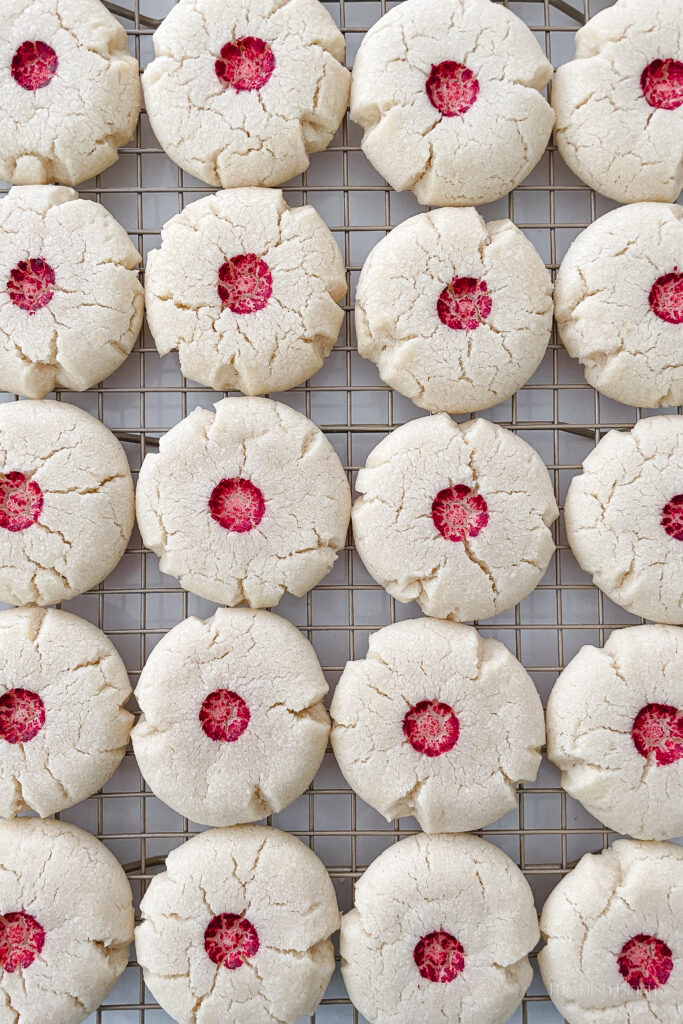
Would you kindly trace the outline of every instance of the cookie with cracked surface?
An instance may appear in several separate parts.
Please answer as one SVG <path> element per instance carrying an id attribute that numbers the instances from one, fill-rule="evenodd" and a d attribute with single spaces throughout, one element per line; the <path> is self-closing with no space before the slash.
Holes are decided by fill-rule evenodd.
<path id="1" fill-rule="evenodd" d="M 120 864 L 102 842 L 70 823 L 48 819 L 20 818 L 0 823 L 0 994 L 3 1001 L 3 1020 L 32 1024 L 79 1024 L 102 1003 L 127 965 L 134 924 L 131 888 Z"/>
<path id="2" fill-rule="evenodd" d="M 523 667 L 499 641 L 481 637 L 473 628 L 451 622 L 422 618 L 392 624 L 371 635 L 367 658 L 348 662 L 337 685 L 331 707 L 333 749 L 343 775 L 359 796 L 390 820 L 414 814 L 424 832 L 457 832 L 479 829 L 516 807 L 516 783 L 535 779 L 545 737 L 543 711 L 535 686 Z"/>
<path id="3" fill-rule="evenodd" d="M 123 228 L 101 204 L 80 199 L 74 190 L 60 186 L 15 186 L 0 203 L 0 388 L 30 398 L 42 398 L 57 386 L 81 392 L 110 376 L 128 356 L 141 329 L 144 301 L 143 290 L 135 270 L 141 258 Z"/>
<path id="4" fill-rule="evenodd" d="M 352 516 L 355 546 L 370 575 L 400 602 L 417 601 L 426 615 L 463 621 L 491 617 L 517 604 L 531 592 L 543 576 L 555 547 L 550 529 L 558 514 L 549 474 L 533 447 L 509 431 L 480 417 L 460 425 L 442 414 L 411 421 L 396 429 L 373 449 L 355 484 L 361 495 L 354 504 Z"/>
<path id="5" fill-rule="evenodd" d="M 344 67 L 345 39 L 322 4 L 313 0 L 179 0 L 153 35 L 155 57 L 142 76 L 146 107 L 154 133 L 169 157 L 190 174 L 214 186 L 278 185 L 307 170 L 310 153 L 326 149 L 340 124 L 347 106 L 351 73 Z"/>
<path id="6" fill-rule="evenodd" d="M 381 853 L 355 885 L 355 907 L 342 918 L 340 941 L 343 977 L 351 1000 L 369 1024 L 413 1024 L 417 1020 L 466 1021 L 470 1024 L 504 1024 L 519 1005 L 533 977 L 528 955 L 540 937 L 530 886 L 516 865 L 499 848 L 471 835 L 418 835 L 405 839 Z"/>
<path id="7" fill-rule="evenodd" d="M 563 260 L 555 284 L 555 311 L 560 335 L 567 351 L 584 365 L 587 382 L 603 394 L 625 404 L 650 408 L 681 405 L 683 396 L 683 207 L 657 203 L 638 203 L 611 211 L 593 223 L 574 240 Z"/>
<path id="8" fill-rule="evenodd" d="M 161 248 L 148 254 L 146 270 L 146 305 L 149 325 L 161 356 L 178 349 L 184 375 L 216 390 L 240 390 L 249 395 L 280 391 L 297 386 L 317 372 L 336 341 L 344 315 L 338 303 L 347 292 L 343 257 L 329 229 L 312 206 L 290 209 L 279 190 L 240 188 L 220 192 L 192 203 L 163 227 Z"/>
<path id="9" fill-rule="evenodd" d="M 588 811 L 614 831 L 643 839 L 673 839 L 683 834 L 683 629 L 673 626 L 645 625 L 613 631 L 602 649 L 585 645 L 558 677 L 547 705 L 548 757 L 562 770 L 562 787 L 585 806 Z"/>
<path id="10" fill-rule="evenodd" d="M 553 82 L 551 101 L 556 115 L 556 142 L 561 155 L 572 171 L 593 189 L 620 203 L 650 200 L 673 203 L 683 187 L 683 0 L 618 0 L 615 4 L 600 12 L 576 33 L 576 58 L 558 69 Z"/>
<path id="11" fill-rule="evenodd" d="M 363 267 L 356 291 L 355 319 L 359 353 L 377 364 L 381 379 L 425 410 L 457 413 L 477 411 L 499 403 L 517 391 L 535 372 L 546 350 L 552 326 L 552 287 L 550 275 L 532 244 L 509 219 L 486 224 L 475 209 L 442 209 L 417 215 L 397 226 L 373 248 Z"/>
<path id="12" fill-rule="evenodd" d="M 681 937 L 681 918 L 683 914 L 683 849 L 671 843 L 618 840 L 606 851 L 585 854 L 574 869 L 560 881 L 545 903 L 540 922 L 542 936 L 547 944 L 537 955 L 542 977 L 552 1001 L 569 1024 L 657 1024 L 679 1020 L 683 1012 L 683 941 Z"/>
<path id="13" fill-rule="evenodd" d="M 96 792 L 113 774 L 123 758 L 134 718 L 124 707 L 132 693 L 125 667 L 112 642 L 95 625 L 61 610 L 32 607 L 0 611 L 0 804 L 0 816 L 11 817 L 25 811 L 35 811 L 43 817 L 66 809 Z"/>
<path id="14" fill-rule="evenodd" d="M 243 609 L 218 609 L 210 619 L 189 618 L 174 627 L 151 652 L 140 677 L 135 696 L 142 712 L 131 737 L 139 769 L 154 793 L 180 814 L 202 824 L 223 826 L 259 820 L 286 807 L 307 788 L 322 763 L 330 729 L 329 717 L 321 701 L 329 689 L 312 646 L 292 623 L 268 612 Z"/>
<path id="15" fill-rule="evenodd" d="M 48 605 L 80 595 L 102 581 L 121 560 L 134 524 L 134 492 L 129 464 L 121 444 L 106 426 L 81 409 L 63 402 L 30 400 L 0 404 L 0 600 L 14 605 L 35 604 Z"/>
<path id="16" fill-rule="evenodd" d="M 118 159 L 118 148 L 128 142 L 134 133 L 140 109 L 139 62 L 127 52 L 126 31 L 99 0 L 5 0 L 0 31 L 0 104 L 4 112 L 0 151 L 0 178 L 22 185 L 56 182 L 73 186 L 100 173 Z"/>
<path id="17" fill-rule="evenodd" d="M 350 490 L 342 464 L 326 437 L 309 419 L 285 405 L 263 398 L 227 398 L 216 403 L 213 411 L 198 408 L 161 438 L 158 454 L 147 454 L 140 471 L 137 490 L 137 518 L 144 544 L 160 557 L 161 571 L 177 578 L 186 590 L 230 607 L 243 601 L 256 608 L 276 605 L 285 592 L 301 597 L 329 572 L 345 539 L 350 510 Z"/>
<path id="18" fill-rule="evenodd" d="M 350 117 L 363 128 L 362 150 L 372 164 L 396 191 L 411 189 L 421 204 L 441 206 L 471 206 L 494 201 L 519 184 L 540 160 L 553 129 L 554 113 L 540 92 L 552 77 L 552 68 L 528 27 L 510 11 L 487 0 L 407 0 L 384 15 L 366 34 L 354 62 Z"/>
<path id="19" fill-rule="evenodd" d="M 683 511 L 683 496 L 680 492 L 683 478 L 683 416 L 653 416 L 639 421 L 631 431 L 610 431 L 583 462 L 583 472 L 571 481 L 565 505 L 565 520 L 568 542 L 580 566 L 593 577 L 593 582 L 612 600 L 634 614 L 662 623 L 683 624 L 683 596 L 681 590 L 683 565 Z"/>
<path id="20" fill-rule="evenodd" d="M 329 937 L 339 926 L 339 914 L 332 883 L 321 861 L 307 846 L 291 835 L 269 827 L 241 825 L 204 832 L 169 853 L 165 873 L 154 877 L 141 903 L 142 922 L 136 929 L 136 950 L 147 986 L 165 1011 L 180 1024 L 193 1024 L 196 1020 L 219 1021 L 229 1024 L 252 1020 L 264 1024 L 290 1024 L 314 1012 L 334 970 L 334 952 Z"/>

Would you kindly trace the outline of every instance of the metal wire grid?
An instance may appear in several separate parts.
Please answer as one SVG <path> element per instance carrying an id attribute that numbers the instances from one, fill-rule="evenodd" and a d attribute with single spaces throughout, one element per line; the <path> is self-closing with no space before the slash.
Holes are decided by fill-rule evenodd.
<path id="1" fill-rule="evenodd" d="M 391 227 L 420 209 L 410 196 L 393 194 L 360 153 L 358 130 L 346 119 L 329 150 L 314 157 L 309 172 L 284 188 L 290 205 L 312 202 L 327 220 L 342 247 L 349 279 L 345 324 L 337 346 L 313 381 L 277 397 L 315 420 L 334 444 L 352 480 L 369 451 L 390 429 L 422 413 L 379 382 L 375 367 L 360 359 L 355 349 L 352 318 L 354 288 L 365 254 Z M 528 668 L 545 700 L 557 674 L 584 643 L 602 644 L 611 629 L 638 621 L 601 595 L 575 565 L 559 525 L 557 551 L 542 583 L 523 604 L 480 627 L 482 633 L 502 640 Z M 541 369 L 519 394 L 484 415 L 519 433 L 537 447 L 551 474 L 560 508 L 571 476 L 607 427 L 631 427 L 641 413 L 605 399 L 588 387 L 554 335 Z M 198 405 L 209 406 L 220 396 L 184 380 L 172 355 L 160 361 L 147 328 L 126 364 L 104 384 L 81 395 L 56 395 L 88 410 L 110 426 L 123 443 L 135 471 L 160 436 Z M 329 752 L 312 788 L 286 811 L 267 820 L 309 842 L 329 868 L 343 911 L 351 907 L 353 882 L 383 848 L 418 829 L 413 818 L 388 824 L 349 791 Z M 538 905 L 582 853 L 607 846 L 609 833 L 559 788 L 557 772 L 545 759 L 536 783 L 519 786 L 518 809 L 481 833 L 513 857 L 530 880 Z M 120 566 L 98 589 L 70 603 L 68 608 L 96 623 L 111 636 L 125 660 L 134 684 L 152 647 L 165 632 L 188 614 L 209 615 L 215 606 L 187 594 L 159 572 L 156 558 L 145 551 L 136 532 Z M 315 646 L 331 687 L 349 658 L 364 656 L 368 634 L 391 621 L 416 615 L 415 607 L 398 605 L 371 580 L 348 543 L 329 577 L 303 600 L 284 599 L 277 610 L 299 625 Z M 130 751 L 116 775 L 102 792 L 62 815 L 102 838 L 124 864 L 137 899 L 170 850 L 198 830 L 147 791 Z M 81 189 L 81 195 L 104 203 L 128 230 L 143 254 L 158 244 L 161 223 L 210 189 L 175 167 L 158 146 L 143 115 L 132 144 L 123 149 L 118 164 Z M 568 245 L 580 230 L 611 206 L 572 177 L 551 145 L 537 170 L 508 197 L 481 210 L 485 218 L 509 216 L 530 236 L 554 274 Z M 530 26 L 555 65 L 572 58 L 574 30 L 611 0 L 501 0 Z M 106 1003 L 90 1020 L 110 1024 L 160 1024 L 169 1020 L 145 989 L 140 968 L 133 959 Z M 124 5 L 108 4 L 128 30 L 131 48 L 144 67 L 152 56 L 151 33 L 175 0 L 121 0 Z M 392 5 L 385 0 L 331 0 L 326 5 L 346 35 L 349 67 L 364 31 Z M 338 970 L 311 1024 L 358 1024 L 362 1019 L 348 1002 Z M 536 971 L 534 981 L 513 1021 L 517 1024 L 560 1024 Z"/>

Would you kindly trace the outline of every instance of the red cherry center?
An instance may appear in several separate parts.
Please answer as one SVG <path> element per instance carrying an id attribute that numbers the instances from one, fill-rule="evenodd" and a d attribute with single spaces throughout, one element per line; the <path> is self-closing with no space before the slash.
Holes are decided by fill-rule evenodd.
<path id="1" fill-rule="evenodd" d="M 246 36 L 224 45 L 219 58 L 215 63 L 215 73 L 221 82 L 233 88 L 238 92 L 256 90 L 261 88 L 268 82 L 275 68 L 275 56 L 269 44 L 259 37 Z"/>
<path id="2" fill-rule="evenodd" d="M 40 732 L 44 725 L 46 716 L 44 703 L 40 695 L 33 691 L 22 688 L 12 688 L 4 693 L 0 698 L 0 738 L 12 744 L 25 743 L 31 740 Z"/>
<path id="3" fill-rule="evenodd" d="M 33 315 L 40 309 L 48 305 L 54 296 L 55 273 L 51 266 L 43 259 L 39 258 L 19 262 L 11 271 L 7 284 L 8 293 L 13 304 Z"/>
<path id="4" fill-rule="evenodd" d="M 245 961 L 257 953 L 260 945 L 257 931 L 245 916 L 230 913 L 223 913 L 212 918 L 204 933 L 204 947 L 208 956 L 213 962 L 230 970 L 239 969 Z"/>
<path id="5" fill-rule="evenodd" d="M 236 256 L 223 263 L 218 272 L 219 281 L 217 289 L 221 302 L 233 312 L 239 314 L 247 314 L 259 311 L 267 305 L 273 290 L 272 275 L 267 263 L 255 254 L 251 253 Z"/>
<path id="6" fill-rule="evenodd" d="M 670 110 L 678 109 L 683 103 L 683 62 L 671 58 L 655 60 L 645 67 L 641 75 L 640 83 L 643 94 L 649 105 L 655 108 Z"/>
<path id="7" fill-rule="evenodd" d="M 647 760 L 653 756 L 658 766 L 671 764 L 683 757 L 683 713 L 673 706 L 655 703 L 649 703 L 640 709 L 634 720 L 631 732 L 634 745 L 641 756 Z"/>
<path id="8" fill-rule="evenodd" d="M 654 314 L 662 320 L 674 324 L 683 324 L 683 273 L 678 272 L 678 268 L 674 268 L 673 272 L 660 276 L 653 284 L 649 294 L 649 305 Z"/>
<path id="9" fill-rule="evenodd" d="M 436 757 L 452 749 L 458 741 L 460 729 L 459 721 L 449 704 L 432 700 L 423 700 L 412 706 L 406 714 L 403 721 L 403 731 L 411 746 L 418 752 L 430 757 Z"/>
<path id="10" fill-rule="evenodd" d="M 448 60 L 432 66 L 426 82 L 426 92 L 431 103 L 443 116 L 450 117 L 464 114 L 476 101 L 479 91 L 479 83 L 473 72 L 464 64 Z"/>
<path id="11" fill-rule="evenodd" d="M 24 911 L 13 911 L 0 916 L 0 967 L 8 973 L 12 973 L 19 967 L 28 968 L 40 954 L 44 946 L 46 934 L 44 929 L 35 918 Z"/>
<path id="12" fill-rule="evenodd" d="M 437 301 L 437 313 L 442 323 L 453 330 L 474 330 L 487 319 L 491 312 L 492 302 L 485 280 L 455 276 L 447 287 L 443 289 Z"/>
<path id="13" fill-rule="evenodd" d="M 654 935 L 638 934 L 627 941 L 622 948 L 617 960 L 620 973 L 632 989 L 651 991 L 659 988 L 666 984 L 674 967 L 672 952 L 668 945 Z"/>
<path id="14" fill-rule="evenodd" d="M 222 527 L 233 532 L 241 533 L 248 532 L 259 525 L 265 514 L 265 500 L 262 491 L 249 480 L 242 478 L 221 479 L 214 488 L 208 502 L 210 513 L 213 519 Z"/>
<path id="15" fill-rule="evenodd" d="M 211 739 L 215 741 L 234 742 L 245 732 L 250 720 L 250 711 L 244 700 L 236 693 L 227 689 L 217 689 L 211 693 L 204 699 L 199 712 L 199 717 L 204 733 Z"/>
<path id="16" fill-rule="evenodd" d="M 18 48 L 13 56 L 11 64 L 11 75 L 20 87 L 30 91 L 35 91 L 48 85 L 56 73 L 58 65 L 58 58 L 56 52 L 47 44 L 41 41 L 25 41 Z"/>
<path id="17" fill-rule="evenodd" d="M 679 494 L 673 496 L 665 505 L 662 511 L 661 524 L 668 535 L 679 541 L 683 540 L 683 494 Z"/>
<path id="18" fill-rule="evenodd" d="M 445 539 L 455 542 L 460 542 L 468 538 L 476 537 L 489 522 L 488 506 L 482 495 L 474 493 L 469 486 L 459 484 L 444 489 L 438 492 L 432 504 L 432 519 L 438 531 Z"/>
<path id="19" fill-rule="evenodd" d="M 11 532 L 16 532 L 24 530 L 32 526 L 38 519 L 43 507 L 43 494 L 39 485 L 33 480 L 27 480 L 24 474 L 18 471 L 13 471 L 6 474 L 0 473 L 0 527 Z"/>
<path id="20" fill-rule="evenodd" d="M 447 983 L 455 979 L 465 968 L 465 952 L 461 943 L 452 935 L 444 930 L 429 933 L 421 938 L 414 948 L 413 957 L 421 977 L 429 981 L 440 983 Z"/>

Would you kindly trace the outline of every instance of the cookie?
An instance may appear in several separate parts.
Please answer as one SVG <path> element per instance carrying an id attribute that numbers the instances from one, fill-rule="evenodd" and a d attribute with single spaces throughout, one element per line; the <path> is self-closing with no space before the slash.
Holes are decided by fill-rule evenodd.
<path id="1" fill-rule="evenodd" d="M 555 310 L 559 331 L 567 351 L 584 365 L 588 383 L 605 395 L 625 404 L 649 408 L 683 405 L 683 207 L 657 203 L 639 203 L 611 211 L 590 225 L 572 244 L 562 262 L 555 285 Z"/>
<path id="2" fill-rule="evenodd" d="M 490 617 L 514 606 L 531 592 L 543 576 L 555 547 L 550 528 L 558 514 L 550 478 L 538 454 L 523 439 L 482 418 L 459 424 L 442 414 L 414 420 L 394 430 L 371 451 L 364 468 L 359 471 L 355 487 L 362 496 L 354 504 L 352 517 L 355 546 L 369 574 L 400 602 L 417 601 L 425 614 L 460 621 Z"/>
<path id="3" fill-rule="evenodd" d="M 364 37 L 354 63 L 350 117 L 365 130 L 361 145 L 369 161 L 397 192 L 411 188 L 420 204 L 443 206 L 468 206 L 495 201 L 520 183 L 540 160 L 551 133 L 555 115 L 540 92 L 552 77 L 552 68 L 528 27 L 509 10 L 488 0 L 406 0 L 377 21 Z"/>
<path id="4" fill-rule="evenodd" d="M 268 612 L 243 609 L 218 609 L 212 617 L 203 621 L 190 617 L 173 628 L 152 651 L 140 676 L 135 696 L 142 713 L 132 734 L 133 747 L 140 770 L 152 791 L 180 814 L 204 825 L 229 825 L 258 820 L 287 806 L 307 788 L 322 763 L 331 724 L 321 700 L 329 690 L 312 646 L 290 622 Z"/>
<path id="5" fill-rule="evenodd" d="M 41 398 L 58 386 L 80 392 L 105 379 L 119 367 L 131 351 L 141 327 L 144 303 L 143 290 L 135 270 L 141 258 L 122 227 L 101 204 L 80 199 L 73 189 L 57 186 L 16 186 L 0 202 L 0 388 L 30 398 Z"/>
<path id="6" fill-rule="evenodd" d="M 562 787 L 611 830 L 643 839 L 669 839 L 683 835 L 683 629 L 674 626 L 644 625 L 613 631 L 602 649 L 585 645 L 559 676 L 549 698 L 547 710 L 548 757 L 562 770 Z"/>
<path id="7" fill-rule="evenodd" d="M 339 914 L 332 883 L 322 863 L 308 847 L 287 833 L 268 827 L 244 825 L 204 832 L 172 851 L 166 860 L 166 871 L 153 879 L 141 903 L 142 922 L 136 929 L 136 954 L 144 972 L 145 983 L 165 1012 L 180 1024 L 201 1020 L 235 1024 L 249 1021 L 291 1024 L 315 1011 L 334 969 L 334 953 L 329 937 L 339 926 Z"/>
<path id="8" fill-rule="evenodd" d="M 47 605 L 78 596 L 101 582 L 114 569 L 123 555 L 134 524 L 134 494 L 130 468 L 121 444 L 102 423 L 79 408 L 62 402 L 45 401 L 8 402 L 0 405 L 0 600 L 15 605 L 30 603 Z"/>
<path id="9" fill-rule="evenodd" d="M 528 956 L 538 940 L 539 928 L 531 891 L 521 871 L 502 851 L 479 838 L 467 835 L 419 835 L 405 839 L 382 852 L 355 885 L 355 907 L 342 918 L 340 945 L 343 977 L 351 1000 L 369 1024 L 412 1024 L 416 1021 L 467 1021 L 473 1024 L 504 1024 L 520 1003 L 533 975 Z"/>
<path id="10" fill-rule="evenodd" d="M 361 273 L 356 292 L 355 320 L 359 354 L 376 363 L 382 380 L 426 410 L 459 413 L 475 411 L 495 405 L 516 392 L 535 372 L 546 350 L 552 327 L 552 286 L 550 276 L 533 245 L 509 219 L 486 224 L 475 210 L 442 209 L 414 216 L 391 231 L 371 251 Z"/>
<path id="11" fill-rule="evenodd" d="M 347 292 L 343 257 L 329 229 L 311 205 L 290 210 L 279 190 L 240 188 L 220 192 L 192 203 L 163 227 L 161 248 L 148 254 L 146 270 L 146 304 L 149 325 L 161 356 L 178 349 L 182 374 L 218 391 L 239 390 L 251 395 L 284 390 L 297 386 L 316 373 L 337 340 L 344 314 L 338 303 Z"/>
<path id="12" fill-rule="evenodd" d="M 515 786 L 518 782 L 535 779 L 545 738 L 543 711 L 535 686 L 523 667 L 501 643 L 481 637 L 472 627 L 422 618 L 391 624 L 370 636 L 368 656 L 362 660 L 348 662 L 337 685 L 331 707 L 333 723 L 332 746 L 343 775 L 357 794 L 389 820 L 414 815 L 424 832 L 459 832 L 483 827 L 517 806 Z"/>
<path id="13" fill-rule="evenodd" d="M 139 62 L 127 52 L 126 31 L 99 0 L 5 0 L 0 35 L 0 105 L 5 113 L 0 141 L 0 178 L 21 185 L 57 182 L 73 186 L 98 174 L 117 161 L 119 147 L 128 142 L 134 133 L 140 109 Z"/>
<path id="14" fill-rule="evenodd" d="M 556 116 L 555 137 L 560 154 L 572 171 L 591 188 L 620 203 L 650 200 L 673 203 L 683 187 L 683 0 L 620 0 L 599 13 L 576 33 L 576 59 L 558 68 L 553 83 L 551 100 Z"/>
<path id="15" fill-rule="evenodd" d="M 291 0 L 287 4 L 268 0 L 179 0 L 153 35 L 155 57 L 142 76 L 146 108 L 153 131 L 166 153 L 184 170 L 212 186 L 278 185 L 307 170 L 310 154 L 326 148 L 343 119 L 350 89 L 350 72 L 343 67 L 345 39 L 319 0 Z"/>
<path id="16" fill-rule="evenodd" d="M 0 993 L 3 1020 L 20 1024 L 79 1024 L 102 1003 L 127 965 L 134 924 L 131 889 L 123 870 L 111 852 L 89 833 L 63 821 L 20 818 L 0 823 Z"/>
<path id="17" fill-rule="evenodd" d="M 679 1020 L 683 1011 L 683 937 L 680 930 L 683 911 L 683 850 L 674 844 L 618 840 L 607 850 L 583 856 L 576 867 L 563 878 L 547 899 L 541 915 L 541 931 L 546 944 L 537 956 L 545 986 L 555 1006 L 569 1024 L 659 1024 Z"/>
<path id="18" fill-rule="evenodd" d="M 612 600 L 634 614 L 663 623 L 683 624 L 683 594 L 681 588 L 683 567 L 683 517 L 683 494 L 679 493 L 683 476 L 683 416 L 657 416 L 638 421 L 631 431 L 607 433 L 584 461 L 582 474 L 575 477 L 570 484 L 565 505 L 565 522 L 568 542 L 580 566 L 593 577 L 593 582 Z"/>
<path id="19" fill-rule="evenodd" d="M 178 579 L 186 590 L 220 604 L 234 605 L 244 601 L 253 608 L 275 606 L 286 591 L 300 597 L 328 574 L 345 539 L 350 510 L 350 490 L 343 467 L 329 442 L 313 422 L 285 405 L 262 398 L 227 398 L 216 403 L 214 411 L 198 408 L 161 438 L 158 454 L 147 454 L 140 471 L 137 489 L 137 519 L 144 544 L 160 557 L 160 571 Z"/>
<path id="20" fill-rule="evenodd" d="M 8 818 L 25 811 L 34 811 L 44 817 L 68 808 L 96 792 L 113 774 L 123 759 L 134 717 L 123 708 L 132 693 L 125 667 L 111 641 L 93 624 L 60 610 L 33 607 L 0 611 L 0 815 Z"/>

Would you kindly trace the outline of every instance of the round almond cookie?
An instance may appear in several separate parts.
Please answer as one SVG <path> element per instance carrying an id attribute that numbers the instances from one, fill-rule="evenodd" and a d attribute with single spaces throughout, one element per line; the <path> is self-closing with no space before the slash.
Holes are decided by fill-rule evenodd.
<path id="1" fill-rule="evenodd" d="M 101 204 L 80 199 L 74 190 L 60 186 L 15 186 L 0 203 L 0 388 L 30 398 L 42 398 L 57 386 L 81 392 L 105 379 L 121 365 L 132 349 L 142 324 L 144 295 L 135 269 L 141 258 L 123 228 Z"/>
<path id="2" fill-rule="evenodd" d="M 482 638 L 474 628 L 446 621 L 421 618 L 392 624 L 371 635 L 366 659 L 348 662 L 336 688 L 331 708 L 333 722 L 332 747 L 343 774 L 356 793 L 389 820 L 414 814 L 424 832 L 456 832 L 482 828 L 517 806 L 515 784 L 536 778 L 545 737 L 543 710 L 536 688 L 519 661 L 497 640 Z"/>
<path id="3" fill-rule="evenodd" d="M 226 398 L 215 404 L 214 411 L 198 408 L 161 438 L 158 454 L 147 454 L 140 470 L 137 491 L 138 523 L 144 544 L 160 557 L 160 571 L 177 578 L 186 590 L 213 601 L 231 606 L 244 601 L 254 608 L 276 605 L 285 592 L 301 597 L 329 572 L 346 537 L 350 512 L 350 488 L 338 456 L 319 428 L 303 415 L 282 404 L 263 398 Z"/>
<path id="4" fill-rule="evenodd" d="M 141 903 L 142 922 L 136 929 L 136 954 L 143 969 L 145 983 L 161 1006 L 179 1024 L 201 1021 L 229 1024 L 291 1024 L 315 1011 L 334 970 L 334 951 L 329 937 L 339 926 L 339 915 L 333 885 L 320 859 L 297 838 L 273 828 L 243 825 L 201 833 L 168 854 L 165 873 L 154 877 Z"/>
<path id="5" fill-rule="evenodd" d="M 583 462 L 583 473 L 571 481 L 565 504 L 565 523 L 569 545 L 580 566 L 593 576 L 593 582 L 612 600 L 634 614 L 662 623 L 683 624 L 683 594 L 681 588 L 683 561 L 683 497 L 680 492 L 683 479 L 683 416 L 657 416 L 639 420 L 631 431 L 607 433 Z"/>
<path id="6" fill-rule="evenodd" d="M 58 610 L 29 607 L 0 611 L 0 816 L 13 817 L 22 811 L 34 811 L 44 817 L 68 808 L 96 792 L 113 774 L 123 759 L 134 717 L 123 708 L 132 693 L 125 667 L 111 641 L 94 625 L 74 615 Z"/>
<path id="7" fill-rule="evenodd" d="M 307 788 L 322 763 L 330 729 L 329 717 L 321 701 L 329 690 L 312 646 L 292 623 L 268 612 L 243 609 L 218 609 L 209 620 L 186 619 L 166 634 L 147 659 L 135 693 L 142 714 L 132 732 L 133 747 L 140 771 L 154 793 L 180 814 L 204 825 L 229 825 L 258 820 L 287 806 Z"/>
<path id="8" fill-rule="evenodd" d="M 556 141 L 560 154 L 573 172 L 590 187 L 620 203 L 649 200 L 674 203 L 683 186 L 683 0 L 620 0 L 600 12 L 576 33 L 576 59 L 558 68 L 552 86 L 552 103 L 556 116 Z"/>
<path id="9" fill-rule="evenodd" d="M 166 153 L 184 170 L 213 186 L 278 185 L 307 170 L 310 153 L 325 149 L 345 116 L 350 87 L 350 73 L 343 65 L 345 51 L 344 38 L 319 0 L 179 0 L 153 35 L 155 58 L 147 67 L 142 78 L 146 108 L 153 131 Z"/>
<path id="10" fill-rule="evenodd" d="M 416 1021 L 465 1021 L 469 1024 L 504 1024 L 517 1008 L 533 977 L 528 955 L 539 939 L 538 922 L 529 885 L 517 866 L 499 848 L 471 835 L 419 835 L 406 839 L 386 849 L 369 867 L 355 886 L 355 907 L 342 918 L 340 941 L 343 977 L 351 1000 L 369 1024 L 412 1024 Z"/>
<path id="11" fill-rule="evenodd" d="M 123 448 L 108 428 L 84 411 L 65 402 L 45 401 L 8 402 L 0 405 L 0 600 L 15 605 L 30 603 L 48 605 L 77 596 L 100 583 L 121 560 L 134 524 L 134 493 L 130 469 Z"/>
<path id="12" fill-rule="evenodd" d="M 0 141 L 0 177 L 14 184 L 42 184 L 54 181 L 73 186 L 100 173 L 116 161 L 118 148 L 128 142 L 134 133 L 140 109 L 139 62 L 127 52 L 126 31 L 99 0 L 5 0 L 0 35 L 0 105 L 5 113 Z"/>
<path id="13" fill-rule="evenodd" d="M 442 414 L 413 420 L 394 430 L 371 451 L 364 468 L 359 471 L 355 487 L 362 496 L 355 501 L 352 517 L 355 546 L 368 572 L 399 602 L 417 601 L 425 614 L 459 621 L 488 618 L 514 606 L 531 592 L 543 576 L 555 547 L 550 529 L 558 514 L 549 475 L 536 451 L 521 438 L 481 417 L 460 425 Z"/>
<path id="14" fill-rule="evenodd" d="M 683 628 L 663 625 L 644 625 L 613 631 L 602 649 L 584 646 L 557 679 L 547 706 L 548 757 L 562 770 L 562 787 L 612 830 L 642 839 L 668 839 L 683 836 Z"/>
<path id="15" fill-rule="evenodd" d="M 92 835 L 64 821 L 19 818 L 0 823 L 0 995 L 3 1001 L 3 1020 L 20 1024 L 78 1024 L 99 1007 L 127 965 L 134 922 L 131 889 L 123 870 L 111 852 Z"/>
<path id="16" fill-rule="evenodd" d="M 376 245 L 365 262 L 356 291 L 355 319 L 359 354 L 376 363 L 382 380 L 426 410 L 459 413 L 482 410 L 498 403 L 515 393 L 535 372 L 546 350 L 552 327 L 552 286 L 550 275 L 532 244 L 509 219 L 486 224 L 474 209 L 441 209 L 418 215 L 400 224 Z"/>
<path id="17" fill-rule="evenodd" d="M 192 203 L 163 227 L 161 248 L 149 254 L 146 267 L 146 302 L 149 325 L 161 356 L 178 349 L 183 375 L 217 390 L 240 390 L 249 395 L 280 391 L 299 385 L 318 370 L 337 339 L 344 314 L 338 303 L 347 292 L 343 258 L 331 232 L 311 205 L 290 210 L 279 189 L 239 188 L 223 191 Z"/>
<path id="18" fill-rule="evenodd" d="M 546 901 L 539 923 L 546 945 L 538 954 L 539 967 L 549 996 L 568 1024 L 672 1024 L 683 1015 L 683 849 L 671 843 L 618 840 L 609 849 L 584 855 L 574 869 L 559 882 Z"/>
<path id="19" fill-rule="evenodd" d="M 351 96 L 351 118 L 365 130 L 361 146 L 369 161 L 397 192 L 411 188 L 420 204 L 442 206 L 472 206 L 497 200 L 521 182 L 541 159 L 552 130 L 555 115 L 540 92 L 552 77 L 552 68 L 530 30 L 515 14 L 490 0 L 406 0 L 383 16 L 365 35 L 355 60 Z"/>
<path id="20" fill-rule="evenodd" d="M 587 383 L 609 397 L 630 405 L 650 408 L 683 405 L 683 207 L 671 204 L 638 203 L 608 212 L 583 231 L 569 248 L 558 273 L 555 288 L 555 312 L 561 337 L 568 353 L 584 364 Z"/>

